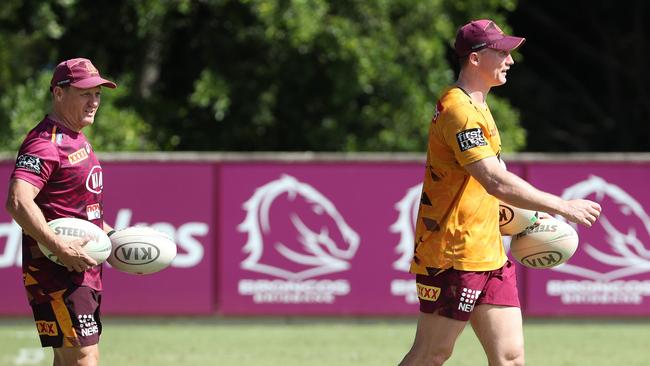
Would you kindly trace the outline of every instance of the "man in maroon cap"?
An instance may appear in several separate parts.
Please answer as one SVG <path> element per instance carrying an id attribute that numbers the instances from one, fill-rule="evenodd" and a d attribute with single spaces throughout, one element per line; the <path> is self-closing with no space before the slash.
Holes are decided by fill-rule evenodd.
<path id="1" fill-rule="evenodd" d="M 501 143 L 497 127 L 485 100 L 491 88 L 505 84 L 508 70 L 514 63 L 510 52 L 525 42 L 524 38 L 505 35 L 492 20 L 477 20 L 464 25 L 457 33 L 455 49 L 461 65 L 459 76 L 455 84 L 442 93 L 430 126 L 426 169 L 416 225 L 415 251 L 410 271 L 415 274 L 420 311 L 414 345 L 399 365 L 442 365 L 451 355 L 456 340 L 469 321 L 481 343 L 491 366 L 524 365 L 524 354 L 522 320 L 516 284 L 515 267 L 506 256 L 499 230 L 499 200 L 524 208 L 560 215 L 573 222 L 591 226 L 600 214 L 600 205 L 588 200 L 564 200 L 554 195 L 539 191 L 518 177 L 506 171 L 500 160 Z"/>
<path id="2" fill-rule="evenodd" d="M 54 348 L 54 366 L 71 365 L 97 365 L 99 358 L 98 340 L 101 333 L 100 309 L 102 285 L 102 267 L 83 251 L 84 240 L 65 242 L 48 227 L 47 222 L 61 217 L 73 217 L 89 221 L 108 232 L 112 230 L 103 220 L 103 181 L 102 170 L 91 145 L 81 131 L 93 123 L 100 104 L 101 87 L 115 88 L 116 84 L 101 77 L 98 71 L 88 59 L 76 58 L 62 62 L 55 68 L 51 83 L 52 109 L 39 124 L 28 133 L 19 151 L 10 184 L 6 208 L 23 230 L 23 276 L 29 302 L 32 309 L 42 346 Z M 66 266 L 61 266 L 47 259 L 37 246 L 37 242 L 49 248 Z"/>

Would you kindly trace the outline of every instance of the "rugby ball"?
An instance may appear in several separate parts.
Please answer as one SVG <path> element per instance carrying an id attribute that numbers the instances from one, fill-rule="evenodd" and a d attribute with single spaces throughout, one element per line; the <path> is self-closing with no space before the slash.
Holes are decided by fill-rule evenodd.
<path id="1" fill-rule="evenodd" d="M 144 226 L 134 226 L 117 231 L 109 237 L 112 245 L 112 252 L 108 259 L 111 266 L 117 270 L 133 274 L 149 274 L 157 272 L 169 266 L 177 254 L 177 245 L 165 234 L 152 228 Z"/>
<path id="2" fill-rule="evenodd" d="M 48 222 L 48 226 L 54 231 L 56 235 L 63 237 L 67 242 L 75 239 L 88 237 L 92 238 L 83 246 L 84 251 L 99 264 L 107 260 L 111 252 L 111 243 L 105 232 L 98 226 L 86 220 L 75 218 L 60 218 Z M 48 259 L 60 265 L 64 266 L 57 256 L 52 253 L 50 249 L 38 242 L 39 248 Z"/>
<path id="3" fill-rule="evenodd" d="M 511 254 L 518 262 L 527 267 L 537 269 L 551 268 L 566 262 L 574 254 L 577 249 L 579 240 L 577 233 L 573 227 L 567 223 L 551 217 L 547 218 L 540 218 L 537 225 L 527 228 L 525 231 L 513 236 L 510 248 Z"/>
<path id="4" fill-rule="evenodd" d="M 501 202 L 499 204 L 499 218 L 500 234 L 510 236 L 523 232 L 527 228 L 535 224 L 539 218 L 538 212 L 520 208 Z"/>

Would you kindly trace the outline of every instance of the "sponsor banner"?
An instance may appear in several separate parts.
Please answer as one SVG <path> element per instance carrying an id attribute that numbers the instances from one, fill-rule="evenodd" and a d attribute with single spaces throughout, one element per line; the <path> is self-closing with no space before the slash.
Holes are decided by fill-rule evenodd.
<path id="1" fill-rule="evenodd" d="M 414 224 L 420 199 L 424 166 L 416 163 L 354 164 L 332 164 L 307 165 L 269 164 L 227 164 L 222 167 L 220 181 L 221 186 L 220 247 L 218 310 L 225 315 L 246 314 L 416 314 L 418 310 L 418 290 L 413 276 L 408 271 L 413 253 Z M 521 166 L 514 164 L 509 169 L 517 174 L 522 172 Z"/>
<path id="2" fill-rule="evenodd" d="M 0 304 L 0 314 L 5 315 L 31 315 L 32 313 L 28 303 L 23 283 L 21 266 L 22 260 L 22 252 L 21 248 L 22 236 L 20 227 L 15 223 L 5 209 L 0 209 L 0 289 L 2 289 Z M 10 175 L 14 168 L 14 161 L 10 162 L 4 162 L 0 164 L 0 197 L 4 197 L 2 201 L 4 203 L 7 196 Z M 42 325 L 40 330 L 45 332 L 46 326 Z"/>
<path id="3" fill-rule="evenodd" d="M 395 223 L 412 226 L 412 200 L 419 201 L 419 194 L 411 190 L 422 180 L 424 165 L 414 163 L 350 164 L 322 163 L 318 164 L 224 164 L 221 169 L 220 186 L 220 250 L 217 276 L 219 280 L 218 311 L 222 314 L 417 314 L 417 305 L 405 298 L 418 299 L 413 277 L 395 264 L 403 262 L 405 248 L 400 248 L 400 233 Z M 401 201 L 406 215 L 402 224 L 398 205 Z"/>
<path id="4" fill-rule="evenodd" d="M 568 262 L 553 269 L 539 270 L 529 270 L 526 274 L 526 315 L 622 315 L 645 316 L 650 315 L 650 209 L 650 197 L 647 193 L 647 182 L 650 177 L 650 163 L 626 164 L 585 163 L 581 164 L 531 164 L 528 168 L 529 181 L 540 188 L 557 194 L 567 199 L 588 199 L 598 202 L 603 210 L 599 220 L 590 228 L 574 225 L 580 238 L 578 250 Z"/>
<path id="5" fill-rule="evenodd" d="M 213 258 L 215 245 L 210 225 L 213 221 L 215 182 L 213 178 L 214 165 L 209 163 L 200 164 L 148 163 L 102 163 L 102 168 L 90 182 L 82 182 L 90 190 L 104 189 L 103 219 L 117 229 L 138 225 L 149 225 L 168 234 L 178 244 L 178 254 L 170 267 L 158 273 L 147 275 L 134 275 L 120 272 L 105 264 L 103 273 L 104 293 L 102 301 L 102 314 L 211 314 L 214 310 L 214 297 Z M 21 230 L 3 209 L 0 213 L 0 286 L 3 290 L 3 299 L 0 303 L 0 314 L 32 314 L 26 299 L 21 277 Z M 0 192 L 7 192 L 9 176 L 14 164 L 0 164 L 0 188 Z M 101 214 L 97 206 L 90 204 L 87 209 L 88 214 L 94 217 Z"/>
<path id="6" fill-rule="evenodd" d="M 413 229 L 425 165 L 411 162 L 277 163 L 219 163 L 105 162 L 90 180 L 82 182 L 90 190 L 102 190 L 106 196 L 102 208 L 89 202 L 86 212 L 90 217 L 102 217 L 117 229 L 144 223 L 167 233 L 179 244 L 178 256 L 170 268 L 155 274 L 141 276 L 121 273 L 105 265 L 103 309 L 104 314 L 210 314 L 216 310 L 225 315 L 251 314 L 268 315 L 403 315 L 418 314 L 418 295 L 433 299 L 436 293 L 429 289 L 418 289 L 408 269 L 413 249 Z M 649 315 L 650 279 L 650 197 L 643 186 L 650 173 L 650 163 L 518 163 L 508 164 L 508 170 L 526 178 L 540 188 L 570 198 L 589 198 L 602 204 L 603 215 L 593 228 L 577 227 L 581 245 L 569 263 L 553 269 L 529 270 L 518 264 L 518 281 L 524 314 L 536 316 L 582 315 Z M 0 285 L 3 290 L 0 315 L 30 315 L 22 283 L 20 229 L 4 210 L 0 210 Z M 0 191 L 6 192 L 14 161 L 0 163 Z"/>
<path id="7" fill-rule="evenodd" d="M 214 298 L 213 258 L 215 245 L 210 225 L 213 221 L 214 189 L 216 183 L 213 178 L 214 166 L 208 163 L 197 164 L 157 163 L 116 163 L 102 163 L 106 185 L 104 200 L 105 220 L 116 229 L 139 225 L 148 225 L 168 234 L 177 244 L 178 254 L 171 266 L 157 273 L 145 275 L 135 275 L 121 272 L 107 266 L 104 272 L 104 296 L 102 302 L 103 313 L 112 314 L 209 314 L 213 312 Z"/>

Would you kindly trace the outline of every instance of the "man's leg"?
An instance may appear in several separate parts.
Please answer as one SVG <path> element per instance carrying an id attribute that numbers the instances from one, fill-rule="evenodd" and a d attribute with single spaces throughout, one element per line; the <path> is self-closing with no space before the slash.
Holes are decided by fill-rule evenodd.
<path id="1" fill-rule="evenodd" d="M 437 366 L 441 365 L 451 356 L 455 342 L 467 323 L 466 322 L 445 317 L 437 314 L 420 313 L 414 342 L 410 350 L 399 365 L 402 366 Z"/>
<path id="2" fill-rule="evenodd" d="M 53 348 L 54 352 L 54 366 L 97 366 L 99 363 L 99 348 L 97 344 L 91 346 L 60 348 Z"/>
<path id="3" fill-rule="evenodd" d="M 78 347 L 67 347 L 53 348 L 54 352 L 54 366 L 97 366 L 99 363 L 99 348 L 97 344 L 94 345 Z"/>
<path id="4" fill-rule="evenodd" d="M 472 326 L 486 353 L 489 362 L 489 366 L 520 366 L 525 364 L 524 359 L 524 341 L 521 311 L 519 307 L 502 306 L 485 304 L 476 306 L 473 311 L 470 320 Z"/>

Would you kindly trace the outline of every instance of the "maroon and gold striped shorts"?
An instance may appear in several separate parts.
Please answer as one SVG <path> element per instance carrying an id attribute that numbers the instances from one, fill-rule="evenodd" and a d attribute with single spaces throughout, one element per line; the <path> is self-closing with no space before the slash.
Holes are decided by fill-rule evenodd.
<path id="1" fill-rule="evenodd" d="M 97 344 L 102 330 L 100 315 L 101 292 L 84 286 L 57 291 L 49 294 L 53 300 L 48 302 L 40 303 L 31 302 L 31 306 L 40 340 L 43 347 L 79 347 Z"/>

